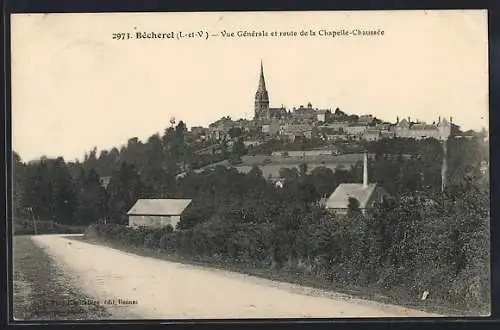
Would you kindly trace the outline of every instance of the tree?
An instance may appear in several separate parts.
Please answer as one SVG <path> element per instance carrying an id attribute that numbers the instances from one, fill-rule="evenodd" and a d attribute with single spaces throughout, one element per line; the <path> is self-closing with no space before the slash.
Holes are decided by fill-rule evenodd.
<path id="1" fill-rule="evenodd" d="M 70 224 L 74 222 L 74 214 L 76 206 L 76 191 L 75 186 L 68 169 L 67 165 L 62 157 L 58 157 L 55 161 L 52 162 L 48 177 L 51 181 L 52 192 L 51 199 L 51 215 L 53 220 L 59 223 Z"/>
<path id="2" fill-rule="evenodd" d="M 12 183 L 13 209 L 13 216 L 22 213 L 23 207 L 23 179 L 25 176 L 25 167 L 21 160 L 20 156 L 14 150 L 12 153 L 12 159 L 13 179 Z"/>
<path id="3" fill-rule="evenodd" d="M 181 120 L 177 125 L 174 132 L 172 142 L 171 140 L 170 145 L 171 155 L 176 159 L 183 159 L 186 154 L 185 135 L 187 131 L 187 128 L 184 122 Z"/>
<path id="4" fill-rule="evenodd" d="M 311 171 L 309 179 L 311 183 L 315 188 L 316 195 L 316 199 L 329 196 L 337 188 L 338 184 L 337 178 L 333 172 L 330 168 L 322 167 L 317 167 Z"/>
<path id="5" fill-rule="evenodd" d="M 123 163 L 119 171 L 115 172 L 111 179 L 110 183 L 107 190 L 108 192 L 108 201 L 107 205 L 108 213 L 108 218 L 113 222 L 123 224 L 127 223 L 127 218 L 126 213 L 141 196 L 144 188 L 140 178 L 133 165 Z"/>
<path id="6" fill-rule="evenodd" d="M 299 171 L 301 176 L 305 176 L 307 175 L 308 167 L 307 163 L 301 163 L 299 166 Z"/>
<path id="7" fill-rule="evenodd" d="M 294 168 L 281 168 L 279 172 L 280 178 L 284 179 L 285 181 L 285 183 L 292 181 L 298 178 L 299 177 L 299 173 L 296 167 L 292 167 Z"/>
<path id="8" fill-rule="evenodd" d="M 239 127 L 232 127 L 228 132 L 229 136 L 233 139 L 242 137 L 243 133 L 242 129 Z"/>
<path id="9" fill-rule="evenodd" d="M 246 152 L 246 149 L 244 143 L 243 138 L 240 137 L 233 145 L 232 150 L 232 154 L 239 157 L 243 156 Z"/>
<path id="10" fill-rule="evenodd" d="M 351 216 L 359 214 L 360 210 L 360 205 L 359 201 L 355 198 L 353 197 L 349 197 L 348 200 L 348 215 L 352 215 Z"/>
<path id="11" fill-rule="evenodd" d="M 75 217 L 78 223 L 83 224 L 90 224 L 98 222 L 101 219 L 105 217 L 106 205 L 106 190 L 102 187 L 99 176 L 96 171 L 93 169 L 86 173 L 82 171 L 80 178 L 80 188 L 78 194 L 77 207 Z"/>

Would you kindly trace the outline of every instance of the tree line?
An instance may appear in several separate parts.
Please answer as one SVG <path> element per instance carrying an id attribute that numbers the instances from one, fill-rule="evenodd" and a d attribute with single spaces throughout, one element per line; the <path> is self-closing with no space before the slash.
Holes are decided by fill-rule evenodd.
<path id="1" fill-rule="evenodd" d="M 183 215 L 178 228 L 152 229 L 144 228 L 137 230 L 115 224 L 91 225 L 87 236 L 123 244 L 160 250 L 189 260 L 201 261 L 230 268 L 251 269 L 263 269 L 270 273 L 307 276 L 323 286 L 340 290 L 348 288 L 370 288 L 389 294 L 396 294 L 401 301 L 415 303 L 425 291 L 430 291 L 432 304 L 443 303 L 471 311 L 488 309 L 489 300 L 489 187 L 470 181 L 455 186 L 444 194 L 427 191 L 402 193 L 397 201 L 385 201 L 364 215 L 354 204 L 346 217 L 336 216 L 314 202 L 314 190 L 305 189 L 302 179 L 288 184 L 296 184 L 301 188 L 296 190 L 291 187 L 279 188 L 265 181 L 256 168 L 247 174 L 220 167 L 208 174 L 198 174 L 186 179 L 184 189 L 177 197 L 196 196 L 192 204 Z"/>
<path id="2" fill-rule="evenodd" d="M 13 184 L 14 210 L 19 217 L 34 215 L 41 220 L 48 220 L 64 224 L 89 224 L 106 219 L 113 222 L 126 222 L 125 213 L 138 198 L 163 198 L 180 196 L 193 199 L 202 205 L 200 209 L 206 207 L 204 198 L 210 201 L 215 200 L 210 196 L 205 198 L 202 192 L 212 191 L 215 186 L 219 196 L 239 195 L 239 191 L 229 189 L 233 181 L 229 181 L 227 185 L 221 185 L 216 175 L 209 171 L 196 176 L 190 171 L 204 157 L 203 161 L 210 161 L 212 156 L 195 155 L 195 148 L 184 123 L 180 121 L 178 125 L 167 128 L 162 136 L 155 134 L 144 143 L 135 138 L 130 139 L 124 147 L 101 151 L 99 157 L 95 148 L 86 154 L 82 162 L 67 162 L 61 157 L 54 159 L 43 158 L 27 163 L 23 162 L 18 154 L 13 153 L 13 165 L 14 177 Z M 373 157 L 368 168 L 370 181 L 379 183 L 395 197 L 403 193 L 419 190 L 435 191 L 441 189 L 441 173 L 443 153 L 442 143 L 433 139 L 417 141 L 409 139 L 391 139 L 367 143 L 363 146 Z M 331 194 L 340 183 L 362 182 L 362 163 L 357 163 L 347 170 L 338 168 L 334 171 L 327 168 L 317 168 L 307 176 L 307 163 L 293 169 L 281 169 L 280 174 L 285 181 L 284 191 L 291 198 L 302 200 L 307 204 L 315 203 Z M 449 139 L 448 144 L 446 181 L 453 186 L 468 177 L 477 182 L 482 176 L 479 170 L 480 161 L 487 158 L 488 152 L 481 140 Z M 244 143 L 240 139 L 221 156 L 237 158 L 245 153 Z M 244 189 L 259 192 L 267 186 L 261 178 Z M 186 169 L 189 176 L 176 181 L 176 175 Z M 259 178 L 260 169 L 254 168 L 249 177 Z M 108 185 L 103 184 L 103 179 L 110 179 Z M 212 208 L 220 207 L 216 202 Z M 231 175 L 239 175 L 233 170 Z"/>
<path id="3" fill-rule="evenodd" d="M 394 196 L 366 215 L 361 214 L 355 200 L 351 201 L 347 218 L 334 216 L 322 207 L 321 200 L 332 193 L 340 183 L 361 182 L 363 170 L 361 162 L 348 169 L 315 168 L 310 174 L 305 163 L 294 169 L 283 169 L 280 173 L 285 185 L 281 188 L 263 177 L 260 168 L 256 166 L 248 173 L 241 173 L 233 168 L 219 167 L 199 173 L 189 172 L 181 179 L 176 179 L 176 175 L 197 160 L 184 125 L 181 121 L 177 126 L 166 129 L 163 135 L 154 135 L 144 143 L 132 138 L 119 150 L 102 151 L 98 157 L 94 148 L 82 162 L 67 162 L 61 157 L 54 159 L 43 158 L 33 162 L 23 162 L 17 153 L 13 154 L 13 179 L 14 221 L 33 215 L 38 219 L 68 225 L 90 225 L 105 220 L 107 225 L 92 225 L 97 236 L 142 245 L 153 246 L 194 259 L 199 258 L 231 264 L 246 264 L 264 268 L 299 271 L 331 284 L 364 287 L 372 286 L 385 290 L 400 288 L 412 297 L 423 290 L 430 290 L 439 299 L 465 304 L 481 305 L 487 301 L 489 290 L 489 188 L 488 181 L 479 171 L 480 160 L 487 159 L 487 149 L 480 139 L 449 139 L 447 147 L 447 190 L 441 194 L 442 143 L 432 139 L 418 141 L 403 139 L 376 141 L 363 146 L 373 155 L 369 169 L 370 181 L 379 183 Z M 175 231 L 132 231 L 120 225 L 127 224 L 126 213 L 138 198 L 188 198 L 193 200 Z M 241 144 L 238 145 L 227 153 L 241 154 Z M 108 186 L 102 181 L 103 177 L 111 177 Z"/>

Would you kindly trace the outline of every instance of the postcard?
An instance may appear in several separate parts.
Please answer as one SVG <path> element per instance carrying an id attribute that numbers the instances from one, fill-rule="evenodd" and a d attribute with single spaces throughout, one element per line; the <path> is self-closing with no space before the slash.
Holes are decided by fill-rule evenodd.
<path id="1" fill-rule="evenodd" d="M 412 317 L 485 316 L 490 314 L 490 258 L 488 42 L 487 10 L 415 10 L 393 11 L 213 12 L 11 14 L 12 88 L 12 201 L 13 313 L 16 321 L 67 320 L 141 320 Z"/>

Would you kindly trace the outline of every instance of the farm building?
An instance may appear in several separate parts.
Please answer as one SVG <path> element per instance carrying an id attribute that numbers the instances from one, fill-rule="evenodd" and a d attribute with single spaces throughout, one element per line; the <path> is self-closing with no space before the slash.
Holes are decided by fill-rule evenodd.
<path id="1" fill-rule="evenodd" d="M 191 199 L 139 199 L 127 213 L 129 217 L 129 226 L 132 227 L 144 226 L 151 227 L 164 227 L 170 224 L 174 229 L 179 221 L 182 214 L 191 203 Z"/>
<path id="2" fill-rule="evenodd" d="M 349 199 L 352 198 L 356 199 L 359 203 L 359 209 L 364 213 L 368 209 L 373 206 L 375 202 L 381 202 L 385 197 L 389 195 L 383 187 L 375 183 L 369 184 L 368 181 L 368 158 L 366 152 L 364 156 L 363 183 L 350 183 L 340 184 L 327 200 L 325 207 L 335 214 L 347 214 L 349 203 Z"/>

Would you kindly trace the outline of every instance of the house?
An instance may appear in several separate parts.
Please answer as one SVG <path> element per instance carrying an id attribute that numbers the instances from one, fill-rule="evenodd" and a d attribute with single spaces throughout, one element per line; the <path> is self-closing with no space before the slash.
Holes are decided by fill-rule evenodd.
<path id="1" fill-rule="evenodd" d="M 277 135 L 279 133 L 280 127 L 279 122 L 275 120 L 264 120 L 262 124 L 262 133 L 266 135 L 273 136 Z"/>
<path id="2" fill-rule="evenodd" d="M 358 123 L 362 124 L 367 125 L 373 122 L 374 118 L 373 115 L 361 115 L 358 120 Z"/>
<path id="3" fill-rule="evenodd" d="M 395 137 L 418 139 L 422 139 L 433 138 L 440 140 L 446 140 L 451 134 L 451 117 L 449 123 L 444 117 L 443 119 L 439 118 L 438 123 L 428 124 L 421 122 L 412 123 L 409 117 L 408 120 L 404 119 L 400 121 L 398 121 L 395 127 Z"/>
<path id="4" fill-rule="evenodd" d="M 348 138 L 347 137 L 344 132 L 341 128 L 339 129 L 332 128 L 328 126 L 321 126 L 319 127 L 320 131 L 320 135 L 321 135 L 323 140 L 328 141 L 346 140 Z"/>
<path id="5" fill-rule="evenodd" d="M 344 132 L 345 132 L 350 136 L 361 136 L 368 128 L 368 126 L 364 125 L 354 124 L 343 128 Z"/>
<path id="6" fill-rule="evenodd" d="M 208 135 L 209 131 L 208 129 L 201 126 L 195 126 L 191 128 L 191 132 L 194 136 L 195 138 L 199 138 L 199 137 Z"/>
<path id="7" fill-rule="evenodd" d="M 338 121 L 336 122 L 329 122 L 329 123 L 318 126 L 319 129 L 326 129 L 341 130 L 348 126 L 349 124 L 348 122 L 342 121 Z"/>
<path id="8" fill-rule="evenodd" d="M 363 133 L 362 138 L 367 141 L 376 141 L 380 139 L 381 137 L 381 132 L 379 129 L 373 128 L 369 128 Z"/>
<path id="9" fill-rule="evenodd" d="M 288 117 L 288 112 L 284 106 L 283 106 L 279 108 L 269 108 L 269 118 L 272 119 L 284 119 Z"/>
<path id="10" fill-rule="evenodd" d="M 395 132 L 390 130 L 381 130 L 380 135 L 381 138 L 384 139 L 391 139 L 395 137 Z"/>
<path id="11" fill-rule="evenodd" d="M 231 128 L 236 127 L 236 124 L 229 118 L 231 117 L 224 117 L 209 125 L 209 130 L 211 138 L 217 140 L 222 140 L 226 138 L 229 138 L 229 132 Z"/>
<path id="12" fill-rule="evenodd" d="M 331 114 L 331 110 L 327 109 L 321 109 L 316 111 L 317 121 L 321 122 L 325 122 L 329 119 Z"/>
<path id="13" fill-rule="evenodd" d="M 378 184 L 368 182 L 368 158 L 366 152 L 364 156 L 363 183 L 348 183 L 340 184 L 327 200 L 325 205 L 328 210 L 333 213 L 342 215 L 347 213 L 349 205 L 349 199 L 352 198 L 356 199 L 359 203 L 359 208 L 363 214 L 376 203 L 374 202 L 382 202 L 385 197 L 390 196 L 383 187 Z"/>
<path id="14" fill-rule="evenodd" d="M 179 221 L 182 214 L 191 203 L 191 199 L 139 199 L 127 213 L 129 217 L 129 227 L 136 227 L 143 226 L 159 228 L 171 225 L 174 229 Z"/>
<path id="15" fill-rule="evenodd" d="M 293 113 L 292 111 L 292 116 L 297 119 L 302 120 L 300 121 L 305 120 L 313 121 L 317 119 L 316 113 L 316 109 L 313 108 L 311 103 L 308 103 L 307 108 L 302 105 L 297 109 L 295 107 Z"/>

